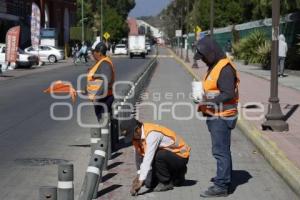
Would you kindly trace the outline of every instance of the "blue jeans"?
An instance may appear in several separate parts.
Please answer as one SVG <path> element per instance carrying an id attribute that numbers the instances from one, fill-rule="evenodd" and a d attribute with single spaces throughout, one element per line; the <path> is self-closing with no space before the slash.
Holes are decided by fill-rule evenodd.
<path id="1" fill-rule="evenodd" d="M 231 182 L 232 164 L 231 152 L 230 148 L 231 140 L 231 130 L 235 127 L 237 119 L 233 119 L 215 118 L 208 117 L 206 123 L 207 123 L 208 129 L 211 135 L 212 147 L 212 153 L 217 162 L 217 173 L 215 178 L 214 176 L 214 184 L 219 187 L 223 189 L 228 189 Z"/>

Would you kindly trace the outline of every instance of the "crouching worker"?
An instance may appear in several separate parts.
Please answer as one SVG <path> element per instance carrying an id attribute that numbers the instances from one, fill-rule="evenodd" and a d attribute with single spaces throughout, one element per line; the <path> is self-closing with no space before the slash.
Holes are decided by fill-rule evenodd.
<path id="1" fill-rule="evenodd" d="M 184 140 L 173 131 L 165 127 L 155 124 L 147 123 L 143 123 L 137 120 L 133 119 L 131 124 L 133 132 L 132 141 L 135 148 L 136 160 L 138 171 L 137 175 L 133 181 L 131 191 L 130 190 L 131 195 L 136 195 L 143 185 L 150 189 L 154 189 L 155 192 L 159 192 L 163 191 L 172 190 L 174 186 L 179 186 L 183 184 L 185 180 L 185 175 L 187 171 L 187 165 L 189 158 L 191 148 L 186 144 Z"/>

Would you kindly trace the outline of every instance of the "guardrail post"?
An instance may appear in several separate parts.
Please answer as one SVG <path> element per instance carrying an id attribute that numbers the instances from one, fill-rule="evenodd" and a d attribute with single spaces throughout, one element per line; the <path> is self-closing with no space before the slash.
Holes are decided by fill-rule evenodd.
<path id="1" fill-rule="evenodd" d="M 73 184 L 74 178 L 74 169 L 73 164 L 63 164 L 58 166 L 58 187 L 57 194 L 58 200 L 74 200 L 74 182 Z"/>
<path id="2" fill-rule="evenodd" d="M 104 121 L 108 121 L 107 122 L 103 128 L 101 128 L 101 141 L 102 141 L 107 145 L 106 154 L 107 152 L 105 159 L 104 166 L 104 170 L 107 170 L 108 162 L 111 156 L 111 143 L 110 126 L 110 114 L 108 113 L 104 113 L 102 117 Z"/>
<path id="3" fill-rule="evenodd" d="M 102 173 L 103 166 L 106 155 L 106 151 L 107 147 L 105 143 L 102 141 L 98 141 L 96 149 L 94 153 L 91 157 L 86 173 L 82 188 L 79 196 L 79 200 L 92 200 L 94 195 L 96 195 L 95 198 L 97 198 L 98 187 L 100 182 L 100 177 Z"/>
<path id="4" fill-rule="evenodd" d="M 100 182 L 101 184 L 102 178 L 102 172 L 104 164 L 104 159 L 103 157 L 102 165 L 100 165 L 100 173 L 98 181 L 96 184 L 95 191 L 94 189 L 93 199 L 97 199 L 98 195 L 98 190 Z M 107 146 L 108 145 L 103 142 L 98 142 L 95 149 L 95 154 L 101 154 L 101 152 L 106 152 Z M 106 157 L 106 156 L 107 155 L 103 156 Z"/>
<path id="5" fill-rule="evenodd" d="M 91 128 L 90 131 L 91 136 L 90 140 L 91 146 L 91 156 L 94 152 L 95 150 L 95 146 L 96 147 L 98 142 L 101 141 L 101 129 L 99 128 Z"/>
<path id="6" fill-rule="evenodd" d="M 39 200 L 57 200 L 57 187 L 53 186 L 42 186 L 41 188 L 40 186 L 39 193 Z"/>

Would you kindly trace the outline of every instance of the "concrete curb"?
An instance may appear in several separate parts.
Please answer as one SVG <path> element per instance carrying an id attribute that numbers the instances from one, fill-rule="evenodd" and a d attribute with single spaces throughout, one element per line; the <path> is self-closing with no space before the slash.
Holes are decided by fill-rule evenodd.
<path id="1" fill-rule="evenodd" d="M 290 161 L 284 153 L 278 147 L 275 143 L 269 140 L 263 136 L 263 132 L 259 130 L 244 119 L 240 115 L 237 125 L 241 131 L 259 150 L 265 158 L 276 171 L 287 183 L 294 191 L 300 197 L 300 170 L 295 164 Z M 169 50 L 174 57 L 187 71 L 193 77 L 197 80 L 199 80 L 199 78 L 192 70 L 188 64 L 181 60 L 174 52 L 169 49 Z"/>

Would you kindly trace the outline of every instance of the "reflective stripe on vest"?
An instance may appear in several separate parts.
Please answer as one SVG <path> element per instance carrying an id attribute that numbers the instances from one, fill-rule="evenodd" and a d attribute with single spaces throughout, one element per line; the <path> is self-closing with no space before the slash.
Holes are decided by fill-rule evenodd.
<path id="1" fill-rule="evenodd" d="M 113 95 L 113 91 L 112 90 L 115 79 L 115 70 L 112 62 L 108 57 L 104 57 L 106 58 L 103 58 L 94 65 L 89 71 L 87 77 L 87 88 L 88 98 L 93 101 L 94 100 L 95 100 L 97 92 L 103 87 L 103 85 L 104 81 L 98 78 L 95 78 L 95 75 L 99 68 L 103 62 L 107 62 L 110 66 L 112 71 L 112 79 L 108 86 L 107 96 L 109 96 Z"/>
<path id="2" fill-rule="evenodd" d="M 218 89 L 217 82 L 219 78 L 221 72 L 223 68 L 229 64 L 231 65 L 234 70 L 236 74 L 236 80 L 237 78 L 235 91 L 236 93 L 236 97 L 228 102 L 227 102 L 220 106 L 204 105 L 199 106 L 199 111 L 212 116 L 217 116 L 228 117 L 233 116 L 237 114 L 237 108 L 239 100 L 238 87 L 240 80 L 234 64 L 227 58 L 221 60 L 215 65 L 211 71 L 206 74 L 203 82 L 203 86 L 205 94 L 208 99 L 213 98 L 218 95 L 220 94 L 220 90 Z"/>
<path id="3" fill-rule="evenodd" d="M 148 123 L 144 123 L 143 126 L 144 130 L 145 138 L 147 138 L 150 133 L 154 131 L 162 134 L 167 137 L 171 138 L 174 142 L 174 143 L 168 146 L 164 147 L 160 147 L 160 149 L 164 149 L 170 151 L 183 158 L 187 158 L 189 157 L 191 148 L 187 145 L 185 141 L 173 131 L 165 127 L 155 124 Z M 146 139 L 145 139 L 139 142 L 135 141 L 133 141 L 133 145 L 134 145 L 136 150 L 138 151 L 140 155 L 144 156 L 145 153 L 147 148 L 146 141 Z"/>

